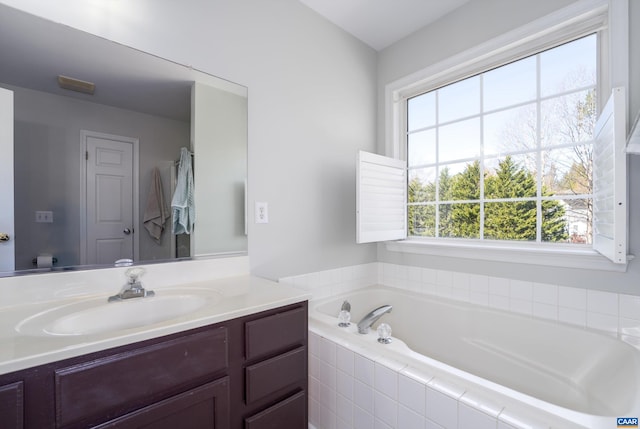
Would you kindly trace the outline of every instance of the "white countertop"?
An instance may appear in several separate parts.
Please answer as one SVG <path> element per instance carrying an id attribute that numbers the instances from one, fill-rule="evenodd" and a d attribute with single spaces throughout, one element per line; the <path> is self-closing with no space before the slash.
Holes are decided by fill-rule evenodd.
<path id="1" fill-rule="evenodd" d="M 73 303 L 80 300 L 104 296 L 105 302 L 108 295 L 83 296 L 52 301 L 18 305 L 0 309 L 0 375 L 23 369 L 89 353 L 208 325 L 307 300 L 311 297 L 307 292 L 267 280 L 249 276 L 240 276 L 185 284 L 171 287 L 200 288 L 209 288 L 223 296 L 220 300 L 187 315 L 146 326 L 106 333 L 83 335 L 59 336 L 22 334 L 15 328 L 21 321 L 28 317 L 53 307 Z M 161 291 L 164 286 L 156 289 Z"/>

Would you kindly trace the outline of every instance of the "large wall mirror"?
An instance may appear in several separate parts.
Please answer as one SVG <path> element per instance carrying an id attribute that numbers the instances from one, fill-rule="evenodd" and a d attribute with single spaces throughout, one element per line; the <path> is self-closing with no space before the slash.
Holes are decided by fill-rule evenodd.
<path id="1" fill-rule="evenodd" d="M 246 220 L 247 134 L 247 88 L 176 63 L 58 24 L 0 5 L 0 102 L 10 100 L 13 108 L 0 109 L 0 170 L 13 169 L 13 176 L 0 182 L 0 196 L 14 192 L 13 202 L 0 198 L 0 233 L 6 232 L 9 240 L 0 242 L 0 276 L 114 265 L 116 259 L 133 259 L 136 263 L 215 255 L 244 254 L 247 250 Z M 179 163 L 182 149 L 186 147 L 193 174 L 193 197 L 195 220 L 190 234 L 172 234 L 171 204 L 174 194 L 184 194 Z M 157 228 L 145 228 L 145 219 L 157 219 L 160 208 L 168 209 L 164 229 L 158 236 Z M 2 131 L 7 124 L 14 126 L 11 142 Z M 105 228 L 115 230 L 104 236 L 100 235 Z"/>

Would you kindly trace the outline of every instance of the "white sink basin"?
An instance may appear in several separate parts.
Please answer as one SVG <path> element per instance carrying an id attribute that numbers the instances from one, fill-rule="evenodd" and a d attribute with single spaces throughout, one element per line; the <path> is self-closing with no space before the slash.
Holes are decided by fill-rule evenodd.
<path id="1" fill-rule="evenodd" d="M 175 319 L 197 311 L 206 306 L 213 305 L 221 300 L 221 295 L 213 291 L 205 289 L 170 289 L 155 291 L 156 295 L 152 297 L 136 298 L 115 302 L 108 302 L 106 297 L 87 299 L 49 309 L 31 316 L 23 320 L 16 326 L 16 330 L 23 334 L 45 336 L 69 336 L 86 335 L 117 331 L 151 325 Z"/>

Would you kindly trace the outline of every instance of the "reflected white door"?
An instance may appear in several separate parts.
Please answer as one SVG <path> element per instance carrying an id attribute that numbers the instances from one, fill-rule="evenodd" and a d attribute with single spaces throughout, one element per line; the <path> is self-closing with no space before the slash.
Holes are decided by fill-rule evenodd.
<path id="1" fill-rule="evenodd" d="M 85 264 L 113 264 L 116 260 L 125 258 L 134 259 L 134 183 L 134 145 L 137 139 L 89 132 L 83 132 L 83 140 L 86 145 L 86 259 Z"/>
<path id="2" fill-rule="evenodd" d="M 14 189 L 13 185 L 14 179 L 13 169 L 14 135 L 14 113 L 13 92 L 0 87 L 0 240 L 0 264 L 0 272 L 5 271 L 13 271 L 15 266 L 14 223 Z"/>

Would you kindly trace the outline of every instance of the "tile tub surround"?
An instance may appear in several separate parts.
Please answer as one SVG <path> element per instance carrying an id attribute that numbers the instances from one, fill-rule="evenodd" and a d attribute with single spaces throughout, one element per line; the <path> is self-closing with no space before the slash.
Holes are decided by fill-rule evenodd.
<path id="1" fill-rule="evenodd" d="M 385 429 L 395 427 L 405 429 L 441 429 L 446 427 L 511 429 L 516 428 L 550 428 L 538 416 L 522 411 L 516 413 L 472 393 L 444 386 L 429 374 L 383 359 L 377 360 L 366 357 L 366 351 L 360 351 L 351 344 L 339 343 L 310 331 L 309 383 L 310 399 L 310 429 L 350 428 Z M 640 296 L 629 295 L 479 275 L 384 263 L 372 263 L 284 278 L 279 280 L 309 292 L 316 298 L 322 298 L 377 284 L 450 298 L 483 306 L 601 331 L 620 338 L 640 349 Z M 383 380 L 397 380 L 397 385 L 385 386 Z M 552 428 L 569 428 L 570 424 L 564 422 Z M 355 362 L 362 368 L 368 368 L 355 373 Z M 436 415 L 427 415 L 427 409 L 435 410 Z M 376 385 L 376 372 L 379 380 Z"/>
<path id="2" fill-rule="evenodd" d="M 483 306 L 606 332 L 640 348 L 640 296 L 621 294 L 552 284 L 540 283 L 497 277 L 385 263 L 370 263 L 282 278 L 278 281 L 310 292 L 315 300 L 377 284 L 428 294 L 435 295 Z"/>
<path id="3" fill-rule="evenodd" d="M 609 336 L 580 328 L 478 306 L 437 297 L 431 297 L 387 287 L 373 287 L 310 303 L 310 332 L 322 338 L 317 342 L 317 363 L 310 357 L 310 376 L 323 383 L 310 390 L 311 398 L 317 392 L 318 414 L 311 414 L 319 428 L 326 429 L 322 422 L 333 424 L 332 406 L 331 389 L 335 384 L 337 390 L 344 375 L 338 372 L 341 352 L 357 353 L 353 374 L 358 379 L 358 369 L 378 365 L 397 373 L 418 377 L 425 388 L 431 388 L 459 402 L 456 406 L 449 404 L 448 418 L 434 417 L 428 410 L 428 398 L 425 404 L 427 411 L 417 427 L 436 422 L 443 428 L 475 428 L 478 422 L 457 425 L 464 417 L 453 417 L 470 405 L 462 400 L 476 398 L 475 410 L 489 415 L 493 428 L 501 421 L 515 427 L 580 427 L 592 429 L 610 427 L 615 415 L 635 415 L 640 409 L 640 395 L 636 389 L 640 379 L 640 352 Z M 388 345 L 378 344 L 375 333 L 359 335 L 355 326 L 338 329 L 336 314 L 344 298 L 350 300 L 355 322 L 370 309 L 386 303 L 394 305 L 394 311 L 384 319 L 394 328 L 394 341 Z M 398 397 L 396 382 L 378 384 L 380 378 L 389 380 L 388 371 L 373 371 L 359 379 L 393 400 Z M 366 406 L 367 402 L 353 402 L 360 407 L 354 413 L 364 410 L 374 417 L 380 417 L 379 405 L 393 413 L 386 398 L 374 394 L 373 406 Z M 391 420 L 372 421 L 381 427 L 405 428 Z"/>
<path id="4" fill-rule="evenodd" d="M 348 343 L 334 338 L 330 339 L 314 332 L 312 328 L 309 334 L 309 426 L 318 429 L 520 429 L 572 429 L 581 427 L 566 421 L 557 421 L 552 418 L 533 414 L 528 410 L 501 404 L 480 393 L 471 392 L 423 370 L 407 366 Z"/>

